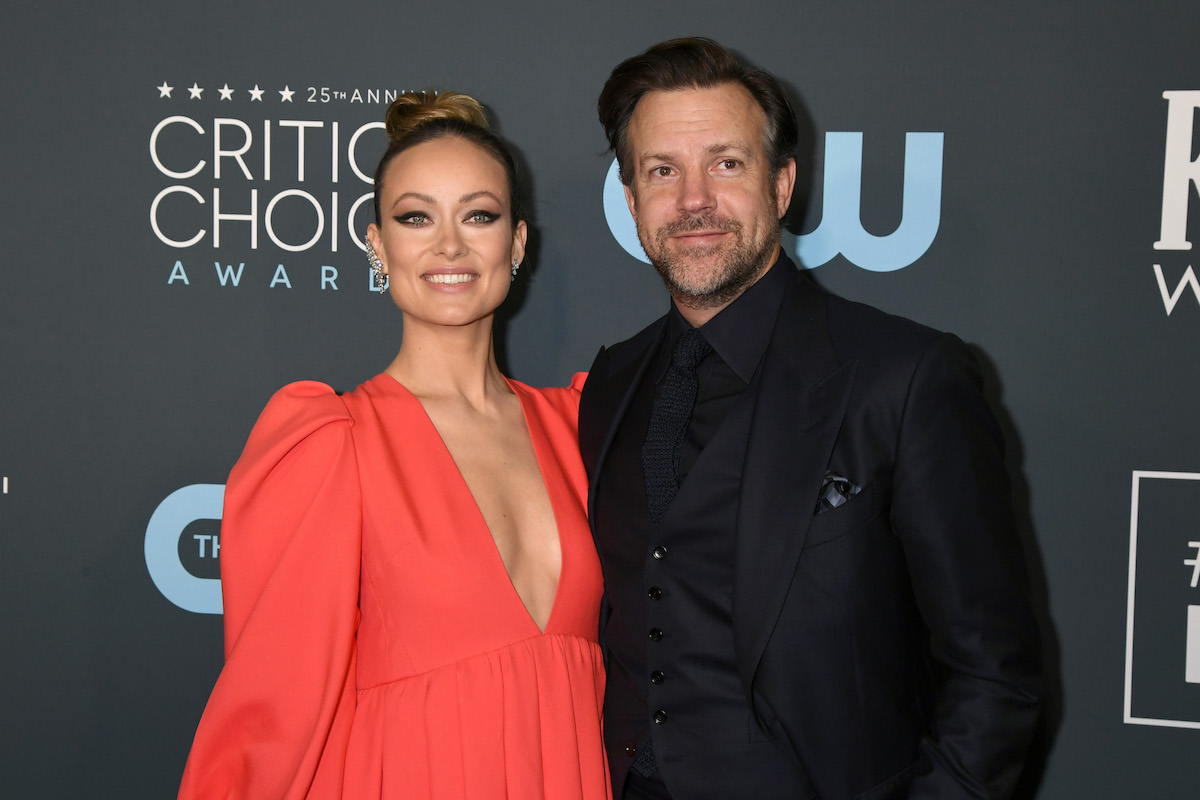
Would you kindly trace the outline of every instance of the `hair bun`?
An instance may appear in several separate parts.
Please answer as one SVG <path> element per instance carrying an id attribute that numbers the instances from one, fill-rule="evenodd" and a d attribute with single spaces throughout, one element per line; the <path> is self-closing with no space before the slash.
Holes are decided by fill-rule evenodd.
<path id="1" fill-rule="evenodd" d="M 441 93 L 427 92 L 410 92 L 401 94 L 393 101 L 388 109 L 385 120 L 388 136 L 393 141 L 402 140 L 424 124 L 441 119 L 458 120 L 491 131 L 483 106 L 472 97 L 458 92 L 446 91 Z"/>

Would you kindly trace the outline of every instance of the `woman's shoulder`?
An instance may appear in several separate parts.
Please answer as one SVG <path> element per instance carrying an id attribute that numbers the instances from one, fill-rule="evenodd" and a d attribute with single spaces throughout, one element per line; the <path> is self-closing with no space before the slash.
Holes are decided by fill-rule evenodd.
<path id="1" fill-rule="evenodd" d="M 255 432 L 278 435 L 305 435 L 332 423 L 344 422 L 353 425 L 353 419 L 342 396 L 329 385 L 318 381 L 305 380 L 288 384 L 276 391 L 266 405 L 255 426 Z"/>
<path id="2" fill-rule="evenodd" d="M 552 441 L 562 440 L 577 451 L 578 412 L 581 392 L 587 373 L 577 373 L 567 387 L 531 387 L 510 378 L 509 383 L 522 399 L 529 423 L 537 425 Z"/>
<path id="3" fill-rule="evenodd" d="M 532 387 L 513 379 L 508 379 L 511 385 L 529 394 L 539 396 L 553 406 L 568 411 L 572 414 L 577 414 L 580 396 L 588 373 L 584 372 L 579 372 L 574 374 L 569 385 L 564 387 Z"/>
<path id="4" fill-rule="evenodd" d="M 321 452 L 338 445 L 349 433 L 354 421 L 342 397 L 329 385 L 315 381 L 298 381 L 282 387 L 271 397 L 255 423 L 234 473 L 253 467 L 268 470 L 289 454 L 298 449 Z M 307 447 L 299 447 L 307 442 Z"/>

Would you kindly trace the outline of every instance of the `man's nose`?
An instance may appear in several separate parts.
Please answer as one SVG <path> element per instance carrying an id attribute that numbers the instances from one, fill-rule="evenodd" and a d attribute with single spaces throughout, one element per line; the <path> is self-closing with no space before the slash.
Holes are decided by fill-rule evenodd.
<path id="1" fill-rule="evenodd" d="M 684 175 L 680 183 L 680 190 L 678 198 L 679 209 L 691 213 L 707 210 L 715 207 L 715 193 L 711 178 L 704 172 L 690 172 Z"/>

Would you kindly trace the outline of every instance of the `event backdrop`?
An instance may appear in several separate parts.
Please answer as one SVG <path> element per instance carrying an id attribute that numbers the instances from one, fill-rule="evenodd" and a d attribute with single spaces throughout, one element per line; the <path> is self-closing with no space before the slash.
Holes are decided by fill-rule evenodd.
<path id="1" fill-rule="evenodd" d="M 653 0 L 593 2 L 281 3 L 218 0 L 204 3 L 11 4 L 0 36 L 3 265 L 0 269 L 0 591 L 3 601 L 1 795 L 14 798 L 173 797 L 198 717 L 222 663 L 218 534 L 222 486 L 256 416 L 276 387 L 306 377 L 349 389 L 383 369 L 399 346 L 400 315 L 388 300 L 371 294 L 361 240 L 371 213 L 367 181 L 384 142 L 379 123 L 390 99 L 404 89 L 457 89 L 481 98 L 519 152 L 534 222 L 533 254 L 505 308 L 498 339 L 505 369 L 532 384 L 564 384 L 603 345 L 630 335 L 665 309 L 666 293 L 631 244 L 629 221 L 605 183 L 612 163 L 594 112 L 596 94 L 616 62 L 674 35 L 711 35 L 785 79 L 809 133 L 789 248 L 827 289 L 959 334 L 978 352 L 1005 432 L 1053 692 L 1022 796 L 1049 798 L 1197 797 L 1200 744 L 1200 378 L 1196 365 L 1200 304 L 1193 245 L 1200 239 L 1200 60 L 1195 56 L 1200 4 L 1175 0 L 976 3 Z"/>

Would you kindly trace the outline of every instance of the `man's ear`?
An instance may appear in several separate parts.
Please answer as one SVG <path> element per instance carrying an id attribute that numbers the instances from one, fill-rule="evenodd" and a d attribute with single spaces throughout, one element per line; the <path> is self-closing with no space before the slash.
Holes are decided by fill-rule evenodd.
<path id="1" fill-rule="evenodd" d="M 780 169 L 775 177 L 775 183 L 777 210 L 777 218 L 782 219 L 787 212 L 790 205 L 796 177 L 796 163 L 794 158 L 790 158 L 786 164 Z"/>
<path id="2" fill-rule="evenodd" d="M 629 184 L 623 184 L 623 187 L 628 207 L 636 225 L 637 215 L 637 210 L 636 195 L 631 185 Z"/>

